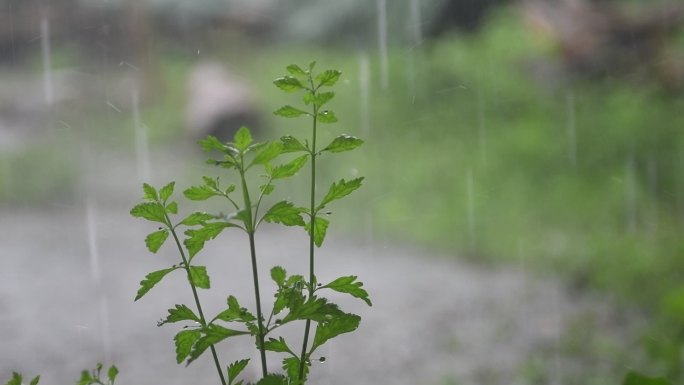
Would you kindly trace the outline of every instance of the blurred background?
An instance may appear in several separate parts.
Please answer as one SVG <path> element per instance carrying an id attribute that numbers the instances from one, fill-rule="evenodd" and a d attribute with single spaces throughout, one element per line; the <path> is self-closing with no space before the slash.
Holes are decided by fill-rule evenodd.
<path id="1" fill-rule="evenodd" d="M 545 361 L 522 361 L 517 382 L 529 384 L 616 384 L 629 367 L 681 381 L 684 373 L 684 2 L 673 0 L 334 0 L 0 0 L 0 230 L 6 235 L 0 249 L 4 280 L 19 276 L 11 267 L 22 247 L 40 240 L 35 228 L 50 230 L 86 221 L 83 243 L 92 277 L 99 280 L 89 221 L 115 211 L 125 215 L 139 197 L 139 184 L 147 180 L 158 185 L 172 179 L 194 183 L 205 170 L 196 141 L 209 133 L 227 139 L 240 125 L 248 125 L 260 139 L 307 133 L 307 122 L 275 118 L 271 112 L 283 104 L 298 102 L 271 85 L 288 64 L 318 61 L 318 68 L 338 68 L 343 74 L 333 106 L 341 121 L 332 129 L 365 138 L 363 150 L 324 164 L 322 173 L 332 178 L 366 175 L 366 186 L 336 213 L 338 231 L 363 244 L 409 244 L 423 250 L 421 263 L 432 264 L 430 254 L 441 254 L 489 269 L 519 269 L 560 282 L 568 293 L 599 293 L 612 308 L 625 310 L 608 325 L 618 329 L 639 319 L 639 325 L 620 346 L 605 340 L 589 318 L 572 323 L 553 347 L 581 368 L 566 377 L 554 377 Z M 20 286 L 6 286 L 0 294 L 0 319 L 13 330 L 11 299 Z M 62 242 L 78 250 L 81 239 L 44 240 L 44 259 L 49 259 L 52 242 Z M 146 257 L 142 242 L 145 232 L 120 237 L 122 243 L 137 243 L 141 258 Z M 7 368 L 0 365 L 0 382 L 8 378 Z M 102 238 L 127 223 L 101 231 Z M 448 378 L 443 384 L 468 383 Z"/>

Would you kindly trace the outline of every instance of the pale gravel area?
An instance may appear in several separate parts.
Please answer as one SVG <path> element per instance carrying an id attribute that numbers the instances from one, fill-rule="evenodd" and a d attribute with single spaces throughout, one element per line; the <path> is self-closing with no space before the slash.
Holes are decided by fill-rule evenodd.
<path id="1" fill-rule="evenodd" d="M 188 367 L 176 365 L 172 337 L 178 330 L 177 324 L 156 328 L 156 322 L 176 303 L 192 303 L 190 292 L 180 273 L 165 280 L 140 301 L 132 302 L 139 283 L 146 273 L 176 263 L 177 257 L 169 243 L 156 255 L 148 254 L 143 241 L 145 234 L 156 229 L 153 224 L 129 217 L 128 210 L 140 194 L 137 182 L 126 175 L 135 175 L 130 162 L 113 162 L 106 154 L 93 158 L 94 164 L 85 168 L 86 181 L 97 174 L 103 183 L 85 183 L 90 197 L 39 209 L 17 207 L 0 210 L 0 384 L 5 382 L 13 370 L 42 375 L 41 384 L 73 384 L 81 370 L 103 360 L 117 364 L 121 371 L 119 385 L 218 384 L 209 355 Z M 344 297 L 336 297 L 345 309 L 364 317 L 358 332 L 340 337 L 320 350 L 327 363 L 314 365 L 311 385 L 374 384 L 405 384 L 446 385 L 457 384 L 510 385 L 529 383 L 524 369 L 531 362 L 542 362 L 549 372 L 549 384 L 562 383 L 561 374 L 575 369 L 575 364 L 560 355 L 564 330 L 576 320 L 591 317 L 598 336 L 619 339 L 625 333 L 624 318 L 603 299 L 587 294 L 573 293 L 552 277 L 541 278 L 518 267 L 479 266 L 463 262 L 453 255 L 434 255 L 419 248 L 379 241 L 344 238 L 333 226 L 332 235 L 320 251 L 317 264 L 320 282 L 342 275 L 357 274 L 371 295 L 374 305 L 370 308 L 360 301 Z M 219 312 L 228 294 L 234 294 L 249 308 L 253 303 L 250 268 L 245 235 L 230 231 L 208 245 L 195 261 L 207 264 L 214 288 L 200 293 L 208 314 Z M 273 287 L 268 276 L 268 268 L 278 263 L 292 273 L 305 274 L 307 247 L 304 231 L 265 226 L 257 238 L 264 303 L 268 303 Z M 252 344 L 245 337 L 219 345 L 220 358 L 225 363 L 248 355 L 258 360 Z M 280 367 L 274 354 L 268 363 L 275 371 Z M 293 336 L 301 334 L 301 325 L 287 331 Z M 254 374 L 258 365 L 251 365 L 249 373 Z M 172 175 L 170 167 L 159 172 Z"/>

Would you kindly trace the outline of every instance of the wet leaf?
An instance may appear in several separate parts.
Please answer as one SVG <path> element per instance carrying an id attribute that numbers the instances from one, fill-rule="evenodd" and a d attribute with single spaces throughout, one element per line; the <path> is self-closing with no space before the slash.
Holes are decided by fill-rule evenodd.
<path id="1" fill-rule="evenodd" d="M 255 157 L 252 161 L 251 165 L 255 164 L 264 165 L 268 163 L 275 158 L 281 154 L 283 150 L 283 146 L 282 142 L 270 142 L 265 146 L 260 149 L 257 153 Z"/>
<path id="2" fill-rule="evenodd" d="M 334 318 L 328 322 L 318 324 L 314 338 L 314 341 L 310 352 L 314 351 L 329 340 L 341 334 L 352 332 L 358 328 L 361 319 L 359 316 L 352 314 L 343 314 Z"/>
<path id="3" fill-rule="evenodd" d="M 311 101 L 312 102 L 317 106 L 320 108 L 320 107 L 324 105 L 335 97 L 335 93 L 333 92 L 322 92 L 315 94 L 315 95 Z"/>
<path id="4" fill-rule="evenodd" d="M 221 233 L 226 227 L 237 227 L 236 225 L 228 222 L 208 222 L 210 223 L 205 223 L 198 229 L 188 229 L 183 233 L 188 237 L 183 241 L 188 251 L 191 259 L 201 250 L 202 250 L 206 241 L 213 239 Z"/>
<path id="5" fill-rule="evenodd" d="M 286 372 L 288 376 L 293 382 L 293 384 L 300 384 L 299 372 L 300 366 L 300 362 L 299 358 L 295 357 L 288 357 L 283 360 L 283 365 L 282 367 Z M 304 366 L 304 377 L 307 378 L 311 364 L 309 360 L 307 359 Z"/>
<path id="6" fill-rule="evenodd" d="M 358 282 L 356 276 L 345 276 L 336 279 L 330 283 L 321 287 L 322 288 L 328 288 L 338 292 L 344 293 L 348 293 L 354 297 L 361 299 L 365 302 L 370 306 L 373 306 L 369 298 L 367 291 L 362 288 L 363 284 L 362 282 Z"/>
<path id="7" fill-rule="evenodd" d="M 211 346 L 227 338 L 235 336 L 249 334 L 249 333 L 226 328 L 215 324 L 211 324 L 201 330 L 202 335 L 194 344 L 189 356 L 188 364 L 200 357 L 202 353 Z"/>
<path id="8" fill-rule="evenodd" d="M 289 347 L 283 337 L 279 337 L 279 339 L 269 338 L 269 340 L 264 343 L 264 348 L 269 351 L 278 352 L 290 353 L 293 355 L 295 355 Z"/>
<path id="9" fill-rule="evenodd" d="M 280 179 L 292 176 L 296 174 L 306 163 L 308 158 L 308 153 L 307 155 L 303 155 L 289 162 L 275 167 L 271 169 L 270 174 L 271 179 Z"/>
<path id="10" fill-rule="evenodd" d="M 221 194 L 220 192 L 215 190 L 210 187 L 205 185 L 199 186 L 193 186 L 185 190 L 183 193 L 186 198 L 190 200 L 197 201 L 207 200 L 208 199 L 215 196 L 220 196 Z"/>
<path id="11" fill-rule="evenodd" d="M 321 247 L 326 235 L 327 229 L 329 225 L 329 220 L 319 217 L 315 217 L 314 226 L 311 226 L 311 221 L 305 225 L 305 229 L 309 235 L 313 235 L 315 246 Z"/>
<path id="12" fill-rule="evenodd" d="M 352 150 L 358 147 L 364 143 L 364 141 L 358 138 L 352 136 L 346 135 L 340 135 L 331 142 L 328 146 L 324 148 L 321 152 L 326 151 L 332 152 L 334 153 L 348 151 Z"/>
<path id="13" fill-rule="evenodd" d="M 148 234 L 145 239 L 145 243 L 149 251 L 153 253 L 157 252 L 169 236 L 169 231 L 166 229 L 164 229 Z"/>
<path id="14" fill-rule="evenodd" d="M 130 214 L 135 217 L 143 218 L 150 221 L 166 224 L 165 211 L 164 207 L 160 204 L 155 202 L 145 202 L 135 206 L 131 209 Z"/>
<path id="15" fill-rule="evenodd" d="M 364 177 L 360 177 L 349 181 L 341 180 L 332 184 L 328 192 L 319 205 L 316 210 L 317 211 L 321 210 L 325 206 L 332 201 L 340 199 L 348 195 L 360 187 L 361 187 Z"/>
<path id="16" fill-rule="evenodd" d="M 290 76 L 285 76 L 274 80 L 274 84 L 280 89 L 287 92 L 294 92 L 306 88 L 297 78 Z"/>
<path id="17" fill-rule="evenodd" d="M 204 225 L 207 221 L 211 220 L 216 219 L 216 216 L 203 212 L 193 212 L 185 218 L 183 220 L 181 223 L 187 226 Z"/>
<path id="18" fill-rule="evenodd" d="M 248 128 L 243 126 L 234 134 L 234 142 L 235 146 L 238 150 L 243 151 L 247 149 L 253 140 L 250 132 Z"/>
<path id="19" fill-rule="evenodd" d="M 235 361 L 228 366 L 227 374 L 228 372 L 229 385 L 233 383 L 236 379 L 239 374 L 246 368 L 250 360 L 251 359 L 242 359 L 244 360 Z"/>
<path id="20" fill-rule="evenodd" d="M 269 183 L 269 184 L 262 185 L 260 186 L 260 190 L 263 194 L 264 195 L 268 195 L 272 193 L 274 191 L 275 187 L 275 186 Z"/>
<path id="21" fill-rule="evenodd" d="M 175 202 L 172 202 L 165 207 L 165 210 L 169 213 L 173 214 L 177 214 L 178 213 L 178 209 L 177 202 L 173 201 Z"/>
<path id="22" fill-rule="evenodd" d="M 153 201 L 157 201 L 158 199 L 157 190 L 156 192 L 155 188 L 150 185 L 144 182 L 143 186 L 143 190 L 144 194 L 143 198 L 146 200 Z"/>
<path id="23" fill-rule="evenodd" d="M 274 114 L 282 117 L 291 118 L 299 117 L 305 115 L 311 115 L 307 112 L 299 109 L 289 105 L 285 105 L 285 106 L 279 108 L 278 110 L 274 111 Z"/>
<path id="24" fill-rule="evenodd" d="M 305 76 L 308 74 L 302 68 L 295 64 L 291 64 L 286 67 L 286 68 L 289 73 L 293 75 L 301 76 Z"/>
<path id="25" fill-rule="evenodd" d="M 337 70 L 326 70 L 315 77 L 315 82 L 320 86 L 331 86 L 335 85 L 341 76 L 341 72 Z"/>
<path id="26" fill-rule="evenodd" d="M 224 144 L 214 136 L 207 136 L 206 138 L 199 141 L 198 142 L 205 152 L 208 152 L 213 150 L 217 150 L 223 152 L 227 151 L 225 144 Z"/>
<path id="27" fill-rule="evenodd" d="M 227 299 L 228 308 L 217 315 L 214 320 L 218 319 L 227 322 L 237 321 L 248 322 L 255 321 L 256 317 L 244 308 L 240 306 L 237 298 L 231 295 Z"/>
<path id="28" fill-rule="evenodd" d="M 186 320 L 189 321 L 200 322 L 199 318 L 190 308 L 185 305 L 181 304 L 176 304 L 174 309 L 168 309 L 169 314 L 166 319 L 158 324 L 158 326 L 169 323 L 173 323 Z"/>
<path id="29" fill-rule="evenodd" d="M 291 136 L 285 136 L 280 139 L 283 144 L 283 153 L 298 152 L 308 152 L 308 149 L 297 139 Z"/>
<path id="30" fill-rule="evenodd" d="M 172 194 L 174 190 L 175 182 L 170 182 L 159 190 L 159 192 L 160 200 L 165 203 Z"/>
<path id="31" fill-rule="evenodd" d="M 176 334 L 174 338 L 175 343 L 176 347 L 176 359 L 179 364 L 185 360 L 190 354 L 195 343 L 201 336 L 200 330 L 194 329 L 189 330 L 184 330 Z"/>
<path id="32" fill-rule="evenodd" d="M 141 287 L 139 289 L 135 298 L 135 302 L 136 301 L 143 297 L 146 293 L 158 283 L 169 273 L 179 268 L 177 267 L 170 268 L 153 272 L 146 275 L 144 279 L 140 283 Z"/>
<path id="33" fill-rule="evenodd" d="M 205 266 L 190 266 L 190 277 L 194 285 L 199 288 L 206 289 L 210 289 L 210 280 Z"/>
<path id="34" fill-rule="evenodd" d="M 299 207 L 295 207 L 293 203 L 286 201 L 281 201 L 272 206 L 265 214 L 263 218 L 266 222 L 273 222 L 282 224 L 286 226 L 304 226 L 305 223 L 301 215 L 305 210 Z"/>
<path id="35" fill-rule="evenodd" d="M 272 280 L 276 283 L 278 287 L 282 287 L 284 284 L 286 279 L 287 273 L 286 275 L 286 270 L 279 266 L 276 266 L 272 268 L 270 272 Z"/>
<path id="36" fill-rule="evenodd" d="M 334 123 L 338 121 L 337 117 L 336 116 L 333 111 L 327 110 L 318 113 L 316 116 L 317 121 L 321 122 L 322 123 Z"/>

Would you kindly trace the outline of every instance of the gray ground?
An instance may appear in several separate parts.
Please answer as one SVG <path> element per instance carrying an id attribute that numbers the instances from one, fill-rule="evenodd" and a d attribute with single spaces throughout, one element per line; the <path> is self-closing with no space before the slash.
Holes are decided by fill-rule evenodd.
<path id="1" fill-rule="evenodd" d="M 174 325 L 157 328 L 155 323 L 176 303 L 192 303 L 191 295 L 180 273 L 161 283 L 139 302 L 132 302 L 139 282 L 146 273 L 176 263 L 176 256 L 168 243 L 157 256 L 148 253 L 143 242 L 144 234 L 154 230 L 154 225 L 129 217 L 128 210 L 140 195 L 138 183 L 125 175 L 136 175 L 131 162 L 116 162 L 101 155 L 91 170 L 98 170 L 98 183 L 87 186 L 88 196 L 69 204 L 55 204 L 43 209 L 4 208 L 0 215 L 0 383 L 6 381 L 13 369 L 29 374 L 42 373 L 42 384 L 73 384 L 81 370 L 103 360 L 117 364 L 121 371 L 119 384 L 217 384 L 216 375 L 208 356 L 186 368 L 176 364 L 172 339 L 178 328 Z M 562 383 L 561 374 L 583 369 L 564 356 L 562 340 L 567 339 L 567 328 L 582 319 L 591 319 L 592 333 L 610 341 L 611 336 L 618 338 L 625 329 L 616 327 L 615 313 L 603 300 L 585 295 L 572 294 L 552 277 L 541 279 L 519 268 L 474 266 L 449 255 L 431 255 L 416 247 L 335 237 L 335 231 L 321 250 L 318 258 L 319 278 L 322 282 L 341 275 L 358 274 L 375 302 L 371 309 L 360 301 L 338 298 L 344 308 L 364 317 L 358 332 L 342 336 L 321 350 L 327 362 L 314 365 L 311 384 L 525 384 L 541 377 L 543 383 Z M 235 231 L 212 241 L 196 260 L 207 264 L 213 280 L 213 290 L 200 292 L 208 314 L 218 313 L 228 294 L 235 294 L 248 307 L 252 297 L 249 265 L 244 235 Z M 272 289 L 267 270 L 277 263 L 292 273 L 305 273 L 306 243 L 304 231 L 265 227 L 257 240 L 261 257 L 261 277 L 267 303 Z M 220 358 L 226 363 L 245 356 L 257 357 L 251 343 L 244 339 L 219 345 Z M 270 364 L 276 371 L 279 359 L 271 355 Z M 256 375 L 257 365 L 251 365 L 248 375 Z"/>

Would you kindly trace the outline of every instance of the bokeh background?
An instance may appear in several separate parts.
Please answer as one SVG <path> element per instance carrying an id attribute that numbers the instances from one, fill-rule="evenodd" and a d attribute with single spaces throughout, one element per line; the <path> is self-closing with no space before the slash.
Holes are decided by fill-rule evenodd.
<path id="1" fill-rule="evenodd" d="M 228 139 L 239 125 L 249 125 L 260 139 L 307 130 L 305 122 L 283 120 L 271 114 L 278 106 L 295 101 L 272 86 L 287 64 L 317 61 L 319 68 L 339 68 L 343 74 L 333 106 L 341 120 L 335 129 L 366 139 L 363 150 L 323 166 L 323 173 L 348 177 L 367 175 L 366 187 L 337 212 L 338 230 L 353 239 L 381 245 L 401 242 L 489 268 L 518 268 L 559 281 L 567 291 L 601 293 L 613 308 L 630 310 L 612 321 L 617 329 L 637 318 L 641 326 L 627 338 L 631 343 L 618 349 L 592 331 L 593 319 L 575 321 L 555 347 L 582 365 L 570 378 L 553 378 L 545 362 L 527 362 L 520 383 L 616 383 L 629 367 L 666 376 L 676 382 L 684 379 L 684 9 L 682 1 L 554 0 L 193 0 L 1 0 L 0 5 L 0 214 L 4 233 L 30 215 L 45 225 L 54 211 L 83 212 L 86 218 L 113 207 L 125 213 L 138 197 L 128 192 L 143 181 L 192 180 L 204 171 L 201 153 L 194 142 L 208 133 Z M 10 326 L 12 309 L 0 304 L 1 318 Z M 2 264 L 16 256 L 0 244 Z M 52 227 L 73 226 L 58 214 Z M 144 234 L 126 241 L 141 243 Z M 0 382 L 10 375 L 0 371 Z M 5 268 L 4 277 L 16 274 Z"/>

